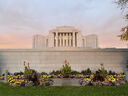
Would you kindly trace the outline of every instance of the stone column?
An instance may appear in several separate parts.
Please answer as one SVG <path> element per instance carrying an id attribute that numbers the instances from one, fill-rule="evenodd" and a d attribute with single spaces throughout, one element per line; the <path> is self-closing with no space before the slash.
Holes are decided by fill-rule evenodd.
<path id="1" fill-rule="evenodd" d="M 62 44 L 61 44 L 63 48 L 63 33 L 61 33 Z"/>
<path id="2" fill-rule="evenodd" d="M 63 47 L 63 33 L 61 33 L 61 41 L 62 39 L 61 47 Z"/>
<path id="3" fill-rule="evenodd" d="M 73 32 L 73 47 L 75 47 L 75 32 Z"/>
<path id="4" fill-rule="evenodd" d="M 58 32 L 58 47 L 60 47 L 60 36 Z"/>
<path id="5" fill-rule="evenodd" d="M 54 41 L 54 48 L 56 44 L 55 45 L 56 40 L 55 33 L 53 33 L 54 37 L 53 35 Z"/>
<path id="6" fill-rule="evenodd" d="M 68 33 L 66 33 L 66 47 L 68 47 Z"/>
<path id="7" fill-rule="evenodd" d="M 58 47 L 58 32 L 56 32 L 56 47 Z"/>
<path id="8" fill-rule="evenodd" d="M 69 47 L 71 47 L 71 33 L 69 33 Z"/>
<path id="9" fill-rule="evenodd" d="M 65 35 L 64 37 L 65 34 L 63 32 L 63 47 L 65 47 Z"/>
<path id="10" fill-rule="evenodd" d="M 59 37 L 60 41 L 60 48 L 62 46 L 62 42 L 61 44 L 62 40 L 62 34 L 61 32 Z"/>

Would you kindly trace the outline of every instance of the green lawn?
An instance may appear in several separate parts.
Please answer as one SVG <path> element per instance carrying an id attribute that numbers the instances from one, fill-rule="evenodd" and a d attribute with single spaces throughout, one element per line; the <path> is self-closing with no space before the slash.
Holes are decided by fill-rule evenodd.
<path id="1" fill-rule="evenodd" d="M 53 87 L 54 86 L 48 87 L 35 87 L 37 86 L 33 87 L 12 87 L 6 84 L 0 83 L 0 96 L 128 96 L 128 84 L 126 85 L 118 86 L 120 87 L 112 86 L 97 87 L 91 86 L 83 86 L 85 87 L 81 86 L 79 87 L 69 86 Z"/>

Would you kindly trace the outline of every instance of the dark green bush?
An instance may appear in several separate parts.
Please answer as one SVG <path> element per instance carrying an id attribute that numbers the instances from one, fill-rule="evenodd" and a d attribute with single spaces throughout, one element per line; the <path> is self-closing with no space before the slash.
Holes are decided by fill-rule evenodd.
<path id="1" fill-rule="evenodd" d="M 108 73 L 108 75 L 116 75 L 117 73 L 110 70 Z"/>
<path id="2" fill-rule="evenodd" d="M 72 76 L 73 75 L 80 74 L 80 72 L 76 71 L 71 71 Z"/>
<path id="3" fill-rule="evenodd" d="M 89 67 L 88 69 L 84 70 L 81 71 L 81 74 L 88 75 L 90 75 L 92 73 Z"/>
<path id="4" fill-rule="evenodd" d="M 23 75 L 25 73 L 21 72 L 15 72 L 14 75 Z"/>
<path id="5" fill-rule="evenodd" d="M 9 72 L 6 74 L 10 75 L 11 75 L 13 74 Z M 3 77 L 5 74 L 4 72 L 2 75 Z"/>
<path id="6" fill-rule="evenodd" d="M 93 80 L 94 82 L 99 81 L 104 81 L 105 80 L 105 76 L 101 74 L 95 74 L 93 78 Z"/>
<path id="7" fill-rule="evenodd" d="M 61 74 L 61 71 L 59 70 L 54 71 L 54 70 L 48 74 L 52 74 L 56 75 Z"/>
<path id="8" fill-rule="evenodd" d="M 94 73 L 98 74 L 107 75 L 107 70 L 106 70 L 103 68 L 99 69 Z"/>
<path id="9" fill-rule="evenodd" d="M 45 72 L 41 72 L 41 75 L 47 75 L 47 73 Z"/>
<path id="10" fill-rule="evenodd" d="M 38 85 L 39 83 L 39 79 L 41 75 L 35 71 L 35 70 L 30 68 L 29 64 L 28 62 L 28 66 L 25 66 L 24 72 L 24 76 L 27 77 L 25 78 L 29 80 L 27 81 L 31 81 L 35 84 L 33 85 Z M 24 63 L 24 65 L 25 65 L 25 64 Z"/>

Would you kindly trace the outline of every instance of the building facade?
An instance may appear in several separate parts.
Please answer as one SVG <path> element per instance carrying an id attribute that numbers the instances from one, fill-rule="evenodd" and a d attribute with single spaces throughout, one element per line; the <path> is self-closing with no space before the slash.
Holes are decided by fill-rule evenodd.
<path id="1" fill-rule="evenodd" d="M 33 48 L 38 49 L 49 47 L 50 48 L 56 48 L 54 47 L 59 48 L 68 47 L 68 48 L 72 47 L 79 48 L 98 48 L 98 40 L 96 35 L 92 35 L 84 36 L 82 35 L 81 31 L 71 26 L 62 26 L 60 27 L 56 27 L 56 29 L 54 29 L 50 30 L 49 34 L 48 36 L 38 35 L 34 35 L 33 38 Z"/>
<path id="2" fill-rule="evenodd" d="M 39 72 L 50 72 L 54 70 L 59 70 L 61 69 L 64 62 L 66 60 L 68 61 L 72 69 L 72 70 L 81 71 L 86 69 L 89 68 L 93 71 L 95 71 L 101 68 L 101 63 L 104 64 L 104 68 L 109 71 L 110 70 L 116 72 L 124 72 L 124 69 L 128 63 L 128 49 L 96 49 L 78 48 L 67 48 L 63 49 L 59 48 L 45 48 L 43 49 L 0 49 L 0 73 L 4 73 L 6 69 L 7 70 L 12 73 L 17 72 L 24 71 L 24 62 L 25 60 L 27 64 L 29 61 L 31 69 L 34 69 Z"/>
<path id="3" fill-rule="evenodd" d="M 104 68 L 109 71 L 109 70 L 114 71 L 119 73 L 121 72 L 125 72 L 126 67 L 128 64 L 128 49 L 105 48 L 107 49 L 98 48 L 98 39 L 96 35 L 93 35 L 83 36 L 80 30 L 70 26 L 64 26 L 60 27 L 56 27 L 56 29 L 51 29 L 48 36 L 38 35 L 34 35 L 33 38 L 33 48 L 31 49 L 0 49 L 0 73 L 4 73 L 6 69 L 7 70 L 12 73 L 17 72 L 24 71 L 24 61 L 29 62 L 31 68 L 36 70 L 39 72 L 50 72 L 54 70 L 60 70 L 65 60 L 67 60 L 71 66 L 72 70 L 81 71 L 86 69 L 89 68 L 93 71 L 94 71 L 98 70 L 101 66 L 100 65 L 101 63 L 104 64 Z"/>

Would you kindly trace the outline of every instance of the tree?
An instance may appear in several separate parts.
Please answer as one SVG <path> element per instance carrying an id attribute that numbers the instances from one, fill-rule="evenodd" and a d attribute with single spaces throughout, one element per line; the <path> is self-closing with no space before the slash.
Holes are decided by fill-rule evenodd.
<path id="1" fill-rule="evenodd" d="M 121 9 L 124 9 L 128 7 L 126 7 L 128 4 L 128 0 L 117 0 L 118 5 L 122 6 L 121 7 Z"/>
<path id="2" fill-rule="evenodd" d="M 121 35 L 118 36 L 122 39 L 120 40 L 126 40 L 127 42 L 128 38 L 128 26 L 126 26 L 121 29 L 122 33 Z"/>
<path id="3" fill-rule="evenodd" d="M 122 33 L 121 35 L 118 36 L 122 39 L 120 40 L 124 40 L 128 41 L 128 26 L 126 26 L 121 29 Z M 121 10 L 127 10 L 128 6 L 128 0 L 118 0 L 117 3 L 121 8 Z M 125 16 L 126 20 L 128 20 L 128 15 L 127 11 Z"/>
<path id="4" fill-rule="evenodd" d="M 120 36 L 121 39 L 124 40 L 128 41 L 128 25 L 124 27 L 124 29 L 123 27 L 121 31 L 123 32 Z M 128 8 L 128 0 L 118 0 L 117 2 L 120 7 L 121 5 L 121 9 L 122 9 L 125 10 L 123 9 L 127 10 Z M 128 81 L 128 72 L 127 71 L 125 72 L 126 76 L 126 80 Z M 126 15 L 125 16 L 127 21 L 128 19 L 128 11 L 126 11 Z"/>

